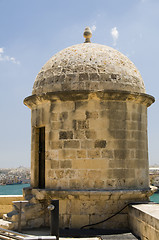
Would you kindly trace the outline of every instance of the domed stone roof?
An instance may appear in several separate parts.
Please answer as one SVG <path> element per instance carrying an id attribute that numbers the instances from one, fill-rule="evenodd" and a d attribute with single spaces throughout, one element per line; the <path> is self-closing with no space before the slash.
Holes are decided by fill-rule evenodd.
<path id="1" fill-rule="evenodd" d="M 139 72 L 135 66 L 128 58 L 118 51 L 110 47 L 103 45 L 88 42 L 69 47 L 61 51 L 56 54 L 44 65 L 40 71 L 37 76 L 34 84 L 32 94 L 39 94 L 49 92 L 83 90 L 99 91 L 106 90 L 119 90 L 142 93 L 145 93 L 145 89 L 143 80 Z"/>

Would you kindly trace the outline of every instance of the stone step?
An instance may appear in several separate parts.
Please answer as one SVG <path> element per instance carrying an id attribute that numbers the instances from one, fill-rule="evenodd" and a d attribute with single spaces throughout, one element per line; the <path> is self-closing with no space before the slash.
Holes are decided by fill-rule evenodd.
<path id="1" fill-rule="evenodd" d="M 9 220 L 7 214 L 3 214 L 3 220 L 8 221 Z"/>
<path id="2" fill-rule="evenodd" d="M 18 219 L 18 212 L 15 210 L 12 211 L 8 213 L 4 214 L 3 215 L 3 220 L 8 221 L 12 221 L 10 222 L 15 221 Z"/>
<path id="3" fill-rule="evenodd" d="M 1 219 L 0 220 L 0 228 L 12 230 L 10 229 L 13 229 L 13 223 L 12 222 Z"/>

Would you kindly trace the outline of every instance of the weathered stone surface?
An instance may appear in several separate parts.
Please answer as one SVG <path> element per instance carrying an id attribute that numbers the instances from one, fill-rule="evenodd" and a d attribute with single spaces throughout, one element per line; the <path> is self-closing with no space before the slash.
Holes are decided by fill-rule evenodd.
<path id="1" fill-rule="evenodd" d="M 76 140 L 67 140 L 69 141 L 64 141 L 64 148 L 79 148 L 80 144 L 80 142 Z"/>
<path id="2" fill-rule="evenodd" d="M 47 209 L 51 199 L 59 199 L 60 213 L 60 227 L 63 228 L 67 227 L 70 228 L 78 228 L 78 226 L 82 227 L 84 225 L 94 223 L 100 221 L 122 209 L 123 207 L 127 206 L 128 202 L 142 201 L 140 199 L 148 199 L 150 192 L 149 190 L 145 191 L 137 190 L 125 190 L 103 191 L 63 191 L 65 190 L 60 191 L 46 190 L 46 191 L 38 189 L 32 189 L 31 194 L 35 196 L 36 204 L 25 206 L 26 217 L 26 223 L 25 227 L 32 227 L 49 226 L 49 221 L 50 215 Z M 125 208 L 122 213 L 114 217 L 113 221 L 109 221 L 99 225 L 97 228 L 112 229 L 128 229 L 128 208 Z M 37 199 L 36 195 L 42 195 L 45 191 L 45 195 L 43 199 Z M 96 175 L 96 173 L 100 175 L 100 170 L 99 172 L 95 171 L 91 173 Z M 73 183 L 76 184 L 76 181 Z M 91 174 L 89 177 L 91 178 Z"/>
<path id="3" fill-rule="evenodd" d="M 106 140 L 96 140 L 95 143 L 95 148 L 105 148 L 106 146 Z"/>
<path id="4" fill-rule="evenodd" d="M 21 195 L 1 195 L 0 198 L 0 218 L 2 218 L 3 214 L 7 213 L 11 211 L 13 207 L 12 204 L 13 201 L 20 201 L 24 200 L 24 197 Z"/>
<path id="5" fill-rule="evenodd" d="M 91 43 L 85 43 L 69 47 L 54 55 L 43 67 L 37 76 L 34 85 L 33 90 L 33 94 L 38 94 L 42 92 L 48 92 L 70 90 L 79 90 L 79 88 L 82 90 L 99 90 L 108 89 L 125 90 L 135 92 L 145 92 L 144 84 L 139 72 L 131 61 L 125 56 L 116 50 L 111 48 L 107 46 Z"/>
<path id="6" fill-rule="evenodd" d="M 147 107 L 154 103 L 154 98 L 146 94 L 142 78 L 139 72 L 129 59 L 114 49 L 101 45 L 87 43 L 89 44 L 81 44 L 65 49 L 54 56 L 45 64 L 36 78 L 33 89 L 33 95 L 25 99 L 24 103 L 32 109 L 31 178 L 31 185 L 34 189 L 24 190 L 24 196 L 31 201 L 25 208 L 26 226 L 49 226 L 50 215 L 47 207 L 52 199 L 60 199 L 60 228 L 75 228 L 102 220 L 112 215 L 120 210 L 130 202 L 147 201 L 150 194 L 148 176 L 147 121 Z M 108 229 L 128 229 L 128 209 L 126 209 L 109 221 L 104 222 L 94 227 Z M 40 141 L 39 133 L 41 127 L 45 127 L 45 138 Z M 39 158 L 43 144 L 45 142 L 45 158 Z M 46 169 L 40 176 L 39 166 L 42 159 L 45 163 L 41 169 Z M 45 177 L 45 185 L 40 186 L 42 175 Z M 46 188 L 43 190 L 37 189 L 41 186 Z"/>
<path id="7" fill-rule="evenodd" d="M 142 239 L 155 240 L 159 238 L 159 208 L 158 204 L 154 204 L 152 203 L 150 204 L 130 205 L 129 208 L 128 214 L 129 218 L 130 226 L 131 231 L 138 237 L 139 237 Z"/>
<path id="8" fill-rule="evenodd" d="M 60 131 L 59 134 L 59 139 L 73 139 L 73 132 L 71 131 Z"/>
<path id="9" fill-rule="evenodd" d="M 48 105 L 46 103 L 35 106 L 39 111 L 33 109 L 32 116 L 33 119 L 39 118 L 39 112 L 44 112 L 43 108 L 47 107 L 48 111 L 45 115 L 45 119 L 39 120 L 43 126 L 47 121 L 45 138 L 46 152 L 45 150 L 46 187 L 58 189 L 61 188 L 68 189 L 72 186 L 77 189 L 105 189 L 147 188 L 149 184 L 147 174 L 148 165 L 147 144 L 147 125 L 145 124 L 147 116 L 145 110 L 145 106 L 144 102 L 136 104 L 134 100 L 118 101 L 114 101 L 115 98 L 119 99 L 120 93 L 108 96 L 112 99 L 106 100 L 97 98 L 97 94 L 92 92 L 90 99 L 71 101 L 67 101 L 55 100 Z M 32 170 L 32 186 L 38 186 L 38 127 L 36 123 L 36 127 L 32 126 Z M 89 179 L 89 171 L 100 169 L 102 178 L 97 179 L 96 177 Z M 137 122 L 134 117 L 140 115 L 140 117 Z M 72 172 L 66 172 L 69 168 Z M 123 99 L 122 93 L 120 98 Z M 53 119 L 51 118 L 54 112 Z"/>

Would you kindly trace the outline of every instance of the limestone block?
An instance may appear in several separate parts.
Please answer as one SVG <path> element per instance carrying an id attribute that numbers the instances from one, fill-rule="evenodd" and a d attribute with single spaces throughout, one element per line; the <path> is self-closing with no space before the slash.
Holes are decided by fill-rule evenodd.
<path id="1" fill-rule="evenodd" d="M 63 168 L 68 168 L 66 169 L 71 168 L 72 168 L 72 161 L 70 160 L 64 160 L 62 161 L 61 159 L 60 163 L 60 167 Z"/>
<path id="2" fill-rule="evenodd" d="M 62 123 L 60 122 L 52 122 L 51 125 L 51 129 L 53 130 L 57 130 L 62 129 Z"/>
<path id="3" fill-rule="evenodd" d="M 80 142 L 77 140 L 67 140 L 69 141 L 64 141 L 64 148 L 79 148 L 80 146 Z"/>
<path id="4" fill-rule="evenodd" d="M 88 102 L 86 101 L 76 101 L 75 104 L 75 110 L 79 110 L 86 111 L 84 110 L 88 109 Z"/>
<path id="5" fill-rule="evenodd" d="M 66 111 L 59 113 L 59 121 L 62 122 L 67 120 L 68 118 L 68 112 Z"/>
<path id="6" fill-rule="evenodd" d="M 60 228 L 65 229 L 66 228 L 70 228 L 70 224 L 71 220 L 70 222 L 71 216 L 70 214 L 62 214 L 64 215 L 60 215 Z"/>
<path id="7" fill-rule="evenodd" d="M 51 160 L 47 160 L 46 158 L 45 163 L 45 165 L 46 169 L 50 169 L 51 167 Z"/>
<path id="8" fill-rule="evenodd" d="M 65 172 L 65 177 L 72 178 L 74 178 L 78 176 L 78 172 L 76 170 L 72 169 L 66 169 Z"/>
<path id="9" fill-rule="evenodd" d="M 87 152 L 88 158 L 97 159 L 95 158 L 100 158 L 100 150 L 88 150 Z"/>
<path id="10" fill-rule="evenodd" d="M 39 191 L 41 192 L 37 192 L 36 197 L 37 200 L 41 200 L 45 199 L 46 193 L 45 191 Z"/>
<path id="11" fill-rule="evenodd" d="M 60 181 L 60 179 L 65 177 L 65 173 L 64 170 L 55 170 L 54 174 L 55 172 L 54 178 L 54 180 L 56 175 L 56 179 L 59 179 Z"/>
<path id="12" fill-rule="evenodd" d="M 85 140 L 81 141 L 81 148 L 84 149 L 89 149 L 94 147 L 94 141 L 92 140 Z"/>
<path id="13" fill-rule="evenodd" d="M 61 106 L 62 111 L 65 111 L 67 109 L 68 112 L 71 112 L 75 110 L 75 105 L 74 101 L 64 101 Z"/>
<path id="14" fill-rule="evenodd" d="M 67 207 L 68 203 L 67 205 L 67 199 L 63 200 L 61 199 L 59 202 L 59 212 L 61 215 L 69 213 L 68 212 L 68 205 Z"/>
<path id="15" fill-rule="evenodd" d="M 91 201 L 85 200 L 87 201 L 80 201 L 80 205 L 79 210 L 81 215 L 85 215 L 86 212 L 89 214 L 95 215 L 93 214 L 97 213 L 96 202 L 97 201 Z"/>
<path id="16" fill-rule="evenodd" d="M 25 216 L 26 220 L 39 218 L 39 217 L 43 215 L 43 210 L 41 204 L 31 204 L 25 208 Z"/>
<path id="17" fill-rule="evenodd" d="M 88 173 L 88 178 L 91 179 L 97 180 L 98 179 L 104 179 L 105 171 L 103 175 L 103 171 L 99 169 L 97 170 L 89 170 Z"/>
<path id="18" fill-rule="evenodd" d="M 94 130 L 86 130 L 85 133 L 86 138 L 89 139 L 95 139 L 97 134 L 96 135 L 96 131 Z"/>
<path id="19" fill-rule="evenodd" d="M 86 150 L 82 149 L 83 150 L 77 150 L 77 158 L 86 158 Z"/>
<path id="20" fill-rule="evenodd" d="M 85 130 L 83 129 L 79 130 L 74 130 L 74 139 L 85 139 Z"/>
<path id="21" fill-rule="evenodd" d="M 48 131 L 45 131 L 45 135 L 46 141 L 50 141 L 54 140 L 55 141 L 59 140 L 59 131 L 57 130 L 53 130 L 52 132 L 50 128 L 48 128 Z"/>
<path id="22" fill-rule="evenodd" d="M 85 112 L 86 118 L 86 119 L 93 118 L 93 119 L 97 119 L 99 115 L 98 111 L 95 111 L 91 112 L 87 111 Z"/>
<path id="23" fill-rule="evenodd" d="M 95 148 L 105 148 L 106 146 L 106 140 L 96 140 L 95 143 Z"/>
<path id="24" fill-rule="evenodd" d="M 58 121 L 59 117 L 59 113 L 55 112 L 50 112 L 50 117 L 51 121 Z"/>
<path id="25" fill-rule="evenodd" d="M 93 187 L 96 189 L 104 189 L 105 187 L 105 181 L 101 180 L 95 180 L 94 183 Z"/>
<path id="26" fill-rule="evenodd" d="M 57 102 L 51 102 L 50 111 L 51 112 L 60 113 L 62 111 L 61 107 L 62 109 L 62 105 L 60 101 L 55 101 Z"/>
<path id="27" fill-rule="evenodd" d="M 51 144 L 51 149 L 62 149 L 63 143 L 60 141 L 52 141 Z"/>
<path id="28" fill-rule="evenodd" d="M 82 120 L 84 121 L 86 118 L 85 111 L 81 109 L 77 109 L 74 111 L 69 113 L 71 114 L 68 116 L 72 119 L 79 121 L 83 121 Z"/>
<path id="29" fill-rule="evenodd" d="M 73 139 L 73 132 L 71 131 L 60 131 L 59 134 L 59 139 Z"/>
<path id="30" fill-rule="evenodd" d="M 89 121 L 87 120 L 73 120 L 73 129 L 76 130 L 89 129 Z"/>
<path id="31" fill-rule="evenodd" d="M 59 159 L 75 159 L 76 157 L 76 150 L 72 149 L 61 149 L 63 150 L 59 150 L 58 154 L 59 152 Z"/>
<path id="32" fill-rule="evenodd" d="M 60 164 L 59 165 L 59 161 L 57 160 L 50 160 L 51 166 L 49 167 L 48 168 L 46 164 L 46 168 L 48 169 L 58 169 Z"/>
<path id="33" fill-rule="evenodd" d="M 39 218 L 38 216 L 38 218 L 30 220 L 27 221 L 27 226 L 30 228 L 37 228 L 43 226 L 44 226 L 44 218 Z"/>
<path id="34" fill-rule="evenodd" d="M 83 214 L 81 212 L 81 201 L 77 199 L 74 200 L 72 200 L 71 203 L 71 209 L 70 214 L 77 215 Z"/>
<path id="35" fill-rule="evenodd" d="M 74 228 L 78 228 L 78 229 L 84 225 L 90 224 L 89 223 L 89 216 L 87 215 L 80 215 L 72 214 L 71 217 L 71 226 L 69 227 Z"/>
<path id="36" fill-rule="evenodd" d="M 81 182 L 77 179 L 70 179 L 69 182 L 68 186 L 70 187 L 68 188 L 75 189 L 81 189 L 83 187 L 83 183 Z"/>

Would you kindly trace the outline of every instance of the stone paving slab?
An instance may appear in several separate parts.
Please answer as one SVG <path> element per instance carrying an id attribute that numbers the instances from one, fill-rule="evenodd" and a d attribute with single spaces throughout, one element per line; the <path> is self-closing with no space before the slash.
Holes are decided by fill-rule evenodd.
<path id="1" fill-rule="evenodd" d="M 87 231 L 82 232 L 81 230 L 77 231 L 78 230 L 70 232 L 69 231 L 69 235 L 67 231 L 62 232 L 62 233 L 59 239 L 62 240 L 136 240 L 137 238 L 131 233 L 116 233 L 118 234 L 112 233 L 107 233 L 97 232 L 97 234 L 96 235 L 94 231 L 90 231 L 86 232 Z M 27 230 L 24 230 L 23 233 L 34 236 L 49 236 L 50 234 L 50 230 L 48 229 L 31 229 Z"/>
<path id="2" fill-rule="evenodd" d="M 101 236 L 101 239 L 106 240 L 136 240 L 137 239 L 134 235 L 130 233 L 125 233 L 127 234 L 122 234 L 108 235 Z"/>

